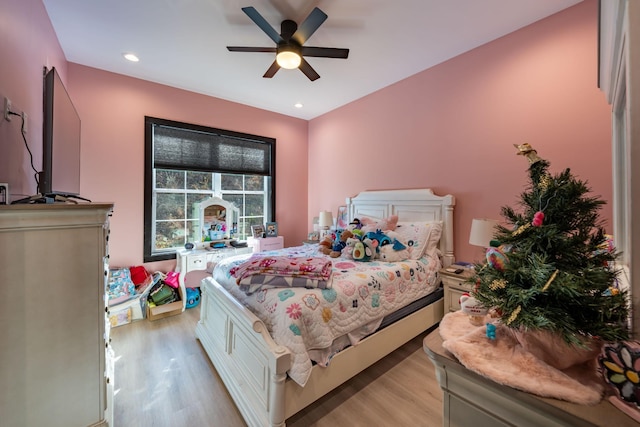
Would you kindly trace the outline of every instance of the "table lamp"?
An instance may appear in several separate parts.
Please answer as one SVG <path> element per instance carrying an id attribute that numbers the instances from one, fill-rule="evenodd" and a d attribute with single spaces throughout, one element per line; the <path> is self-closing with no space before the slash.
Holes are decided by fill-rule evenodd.
<path id="1" fill-rule="evenodd" d="M 331 211 L 321 211 L 319 215 L 319 226 L 321 230 L 320 233 L 320 237 L 321 239 L 325 237 L 328 232 L 328 231 L 333 224 L 333 219 Z"/>
<path id="2" fill-rule="evenodd" d="M 486 219 L 473 219 L 469 239 L 469 244 L 482 247 L 486 249 L 490 247 L 495 232 L 495 228 L 498 224 L 498 220 Z"/>

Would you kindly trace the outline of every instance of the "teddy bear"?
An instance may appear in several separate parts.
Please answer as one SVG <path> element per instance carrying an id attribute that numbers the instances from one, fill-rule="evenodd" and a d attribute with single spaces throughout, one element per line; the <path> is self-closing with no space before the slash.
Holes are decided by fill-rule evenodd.
<path id="1" fill-rule="evenodd" d="M 318 251 L 325 255 L 329 255 L 331 253 L 333 244 L 333 240 L 328 236 L 326 236 L 318 243 L 319 247 L 318 246 Z"/>
<path id="2" fill-rule="evenodd" d="M 329 254 L 330 257 L 335 258 L 339 257 L 341 255 L 342 251 L 346 246 L 347 240 L 353 237 L 353 233 L 349 230 L 344 230 L 338 234 L 332 246 L 332 249 Z"/>

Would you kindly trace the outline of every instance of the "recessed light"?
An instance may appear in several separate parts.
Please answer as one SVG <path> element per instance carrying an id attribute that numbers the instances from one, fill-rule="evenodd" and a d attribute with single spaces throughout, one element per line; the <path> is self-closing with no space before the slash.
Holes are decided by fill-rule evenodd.
<path id="1" fill-rule="evenodd" d="M 297 103 L 293 105 L 297 108 L 302 108 L 303 106 L 303 104 L 301 103 Z"/>
<path id="2" fill-rule="evenodd" d="M 126 59 L 132 62 L 138 62 L 139 60 L 139 59 L 135 54 L 131 53 L 124 53 L 123 55 L 125 59 Z"/>

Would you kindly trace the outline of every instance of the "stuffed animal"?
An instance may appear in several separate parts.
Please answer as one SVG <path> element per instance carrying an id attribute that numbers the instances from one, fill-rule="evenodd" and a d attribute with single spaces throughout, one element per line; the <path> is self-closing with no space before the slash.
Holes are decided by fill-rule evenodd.
<path id="1" fill-rule="evenodd" d="M 406 245 L 399 240 L 400 234 L 393 231 L 384 232 L 389 240 L 389 242 L 384 244 L 378 247 L 378 258 L 386 262 L 393 262 L 405 260 L 410 258 L 409 250 Z"/>
<path id="2" fill-rule="evenodd" d="M 339 257 L 341 255 L 342 251 L 346 246 L 346 243 L 348 239 L 353 237 L 353 233 L 349 230 L 344 230 L 339 233 L 337 237 L 332 246 L 332 250 L 329 254 L 330 257 L 335 258 Z"/>
<path id="3" fill-rule="evenodd" d="M 388 244 L 381 247 L 379 247 L 378 258 L 385 262 L 394 262 L 409 259 L 409 252 L 406 246 L 402 245 L 402 249 L 396 249 L 396 246 L 392 244 Z"/>
<path id="4" fill-rule="evenodd" d="M 461 311 L 469 316 L 469 321 L 473 324 L 478 326 L 483 324 L 486 315 L 489 311 L 481 305 L 475 298 L 469 295 L 471 294 L 464 292 L 460 298 Z"/>
<path id="5" fill-rule="evenodd" d="M 360 241 L 356 242 L 353 248 L 352 254 L 353 260 L 365 262 L 374 259 L 375 255 L 375 249 L 372 239 L 365 238 Z"/>
<path id="6" fill-rule="evenodd" d="M 353 251 L 357 243 L 361 242 L 361 240 L 356 236 L 358 235 L 354 235 L 353 237 L 347 239 L 346 244 L 342 251 L 342 256 L 345 258 L 353 259 Z"/>
<path id="7" fill-rule="evenodd" d="M 383 231 L 391 230 L 395 230 L 397 226 L 398 219 L 398 215 L 392 215 L 386 218 L 378 220 L 370 219 L 372 218 L 363 217 L 361 221 L 362 226 L 362 230 L 366 233 L 371 231 L 375 231 L 379 229 Z"/>
<path id="8" fill-rule="evenodd" d="M 328 256 L 331 252 L 333 244 L 333 240 L 329 236 L 325 236 L 319 243 L 319 252 L 320 252 Z"/>
<path id="9" fill-rule="evenodd" d="M 349 224 L 347 229 L 353 232 L 355 230 L 360 230 L 362 227 L 361 221 L 357 218 L 354 218 Z"/>
<path id="10" fill-rule="evenodd" d="M 384 233 L 379 229 L 376 230 L 371 232 L 367 232 L 365 235 L 365 238 L 368 238 L 375 242 L 375 245 L 378 249 L 378 247 L 386 245 L 392 243 L 392 240 Z"/>

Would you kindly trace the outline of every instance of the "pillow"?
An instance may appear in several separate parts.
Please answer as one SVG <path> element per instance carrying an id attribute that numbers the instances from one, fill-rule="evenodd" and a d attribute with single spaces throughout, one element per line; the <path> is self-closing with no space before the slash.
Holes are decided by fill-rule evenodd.
<path id="1" fill-rule="evenodd" d="M 378 220 L 366 217 L 360 218 L 362 226 L 361 230 L 365 233 L 370 232 L 374 232 L 378 229 L 382 231 L 395 230 L 398 219 L 398 215 L 392 215 L 386 218 Z"/>
<path id="2" fill-rule="evenodd" d="M 442 221 L 412 221 L 410 222 L 398 222 L 397 226 L 395 230 L 400 236 L 399 240 L 406 245 L 409 250 L 410 259 L 419 259 L 425 255 L 434 256 L 437 252 L 437 247 L 441 236 L 442 228 Z"/>

